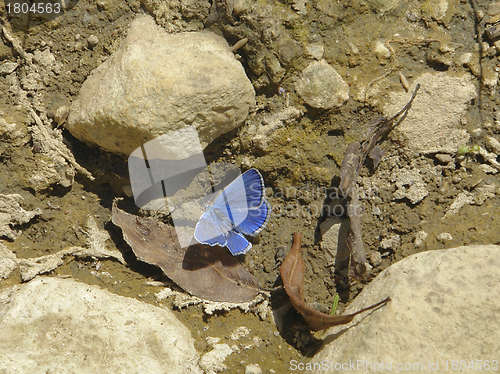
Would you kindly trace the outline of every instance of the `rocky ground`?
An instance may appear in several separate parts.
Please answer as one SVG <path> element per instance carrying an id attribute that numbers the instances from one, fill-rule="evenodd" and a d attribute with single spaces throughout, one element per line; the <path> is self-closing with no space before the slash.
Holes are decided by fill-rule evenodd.
<path id="1" fill-rule="evenodd" d="M 279 261 L 290 246 L 292 232 L 302 231 L 308 303 L 327 313 L 337 293 L 341 313 L 367 284 L 349 281 L 342 247 L 343 207 L 335 194 L 344 153 L 348 143 L 363 139 L 371 119 L 395 114 L 405 105 L 417 83 L 422 86 L 408 116 L 380 145 L 385 152 L 378 165 L 369 159 L 358 181 L 362 208 L 363 238 L 373 277 L 403 258 L 425 251 L 471 245 L 500 244 L 500 235 L 495 219 L 500 212 L 500 104 L 498 94 L 498 73 L 500 69 L 500 42 L 495 39 L 500 3 L 483 1 L 436 0 L 408 2 L 351 1 L 349 5 L 325 0 L 252 1 L 88 1 L 70 2 L 65 14 L 41 25 L 24 18 L 9 18 L 2 8 L 0 48 L 0 181 L 1 289 L 17 285 L 41 273 L 70 278 L 151 304 L 166 306 L 191 330 L 197 352 L 220 357 L 220 364 L 205 364 L 205 372 L 223 370 L 224 365 L 238 372 L 268 372 L 285 373 L 291 360 L 308 362 L 321 343 L 323 334 L 311 335 L 300 316 L 288 306 L 286 294 L 279 291 L 250 309 L 231 309 L 208 314 L 206 305 L 185 303 L 160 293 L 168 282 L 156 267 L 138 262 L 109 218 L 114 197 L 124 197 L 121 208 L 141 215 L 131 196 L 126 153 L 106 144 L 129 138 L 124 132 L 86 134 L 99 115 L 120 126 L 144 115 L 148 125 L 157 117 L 169 118 L 163 111 L 164 92 L 133 108 L 136 96 L 105 95 L 74 114 L 84 99 L 83 83 L 91 78 L 91 72 L 120 55 L 133 20 L 143 14 L 169 34 L 208 30 L 219 36 L 228 56 L 240 64 L 243 83 L 225 83 L 238 99 L 230 105 L 250 111 L 246 118 L 235 110 L 227 127 L 203 141 L 206 162 L 229 162 L 245 169 L 256 167 L 263 175 L 273 216 L 241 263 L 268 289 L 279 285 Z M 181 108 L 203 107 L 203 99 L 183 103 Z"/>

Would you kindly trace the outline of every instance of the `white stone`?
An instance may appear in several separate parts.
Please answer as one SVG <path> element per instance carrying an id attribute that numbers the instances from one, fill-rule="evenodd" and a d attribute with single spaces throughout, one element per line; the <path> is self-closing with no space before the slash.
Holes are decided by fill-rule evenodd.
<path id="1" fill-rule="evenodd" d="M 462 54 L 461 54 L 459 59 L 459 63 L 462 65 L 468 65 L 472 60 L 473 54 L 469 52 L 467 52 Z"/>
<path id="2" fill-rule="evenodd" d="M 303 16 L 307 14 L 307 0 L 292 0 L 292 9 L 294 9 L 298 14 Z"/>
<path id="3" fill-rule="evenodd" d="M 380 253 L 381 252 L 373 251 L 369 256 L 369 260 L 372 266 L 375 267 L 381 264 L 382 262 L 382 257 Z"/>
<path id="4" fill-rule="evenodd" d="M 439 154 L 439 153 L 435 155 L 435 158 L 439 161 L 446 164 L 447 163 L 452 162 L 453 160 L 452 156 L 448 154 Z"/>
<path id="5" fill-rule="evenodd" d="M 21 207 L 19 202 L 23 200 L 22 196 L 18 194 L 0 194 L 0 238 L 5 237 L 14 240 L 21 234 L 21 231 L 16 229 L 15 226 L 19 226 L 27 223 L 36 216 L 42 214 L 42 211 L 39 207 L 32 211 L 27 211 Z"/>
<path id="6" fill-rule="evenodd" d="M 17 266 L 17 258 L 15 254 L 6 247 L 0 242 L 0 278 L 8 278 L 11 273 Z"/>
<path id="7" fill-rule="evenodd" d="M 471 193 L 467 191 L 462 191 L 457 195 L 452 203 L 446 210 L 444 215 L 441 220 L 443 220 L 451 216 L 457 214 L 460 209 L 463 206 L 467 204 L 471 204 L 474 200 L 472 193 Z"/>
<path id="8" fill-rule="evenodd" d="M 475 128 L 477 129 L 473 129 L 472 132 L 473 136 L 479 138 L 482 132 L 482 129 L 480 128 Z"/>
<path id="9" fill-rule="evenodd" d="M 496 162 L 497 155 L 495 153 L 491 153 L 487 151 L 483 147 L 479 147 L 479 154 L 494 167 L 498 170 L 500 171 L 500 164 L 497 160 Z"/>
<path id="10" fill-rule="evenodd" d="M 428 8 L 430 11 L 430 15 L 435 19 L 439 21 L 444 19 L 446 15 L 448 8 L 448 0 L 430 0 L 428 3 Z"/>
<path id="11" fill-rule="evenodd" d="M 421 246 L 425 243 L 425 239 L 428 237 L 428 233 L 422 230 L 416 233 L 414 242 L 416 246 Z"/>
<path id="12" fill-rule="evenodd" d="M 438 240 L 443 243 L 448 242 L 446 241 L 451 241 L 453 238 L 451 234 L 447 233 L 442 233 L 437 236 L 437 240 Z"/>
<path id="13" fill-rule="evenodd" d="M 323 58 L 324 52 L 324 47 L 322 43 L 317 43 L 313 44 L 307 44 L 305 48 L 309 56 L 317 60 L 321 60 Z"/>
<path id="14" fill-rule="evenodd" d="M 243 13 L 247 11 L 250 7 L 251 6 L 251 2 L 248 0 L 234 0 L 234 2 L 233 13 L 238 15 Z"/>
<path id="15" fill-rule="evenodd" d="M 436 153 L 445 153 L 454 154 L 459 146 L 469 142 L 469 134 L 459 123 L 460 118 L 466 111 L 471 101 L 477 96 L 475 84 L 470 74 L 459 76 L 444 72 L 435 74 L 425 73 L 413 80 L 417 83 L 421 83 L 421 87 L 405 120 L 391 131 L 391 136 L 398 138 L 402 142 L 416 151 L 423 154 Z M 389 102 L 384 109 L 385 116 L 391 116 L 398 112 L 408 101 L 415 87 L 414 84 L 408 93 L 391 92 Z"/>
<path id="16" fill-rule="evenodd" d="M 397 189 L 393 194 L 393 199 L 397 200 L 407 198 L 412 204 L 416 204 L 425 198 L 429 194 L 426 183 L 424 181 L 418 169 L 406 167 L 405 168 L 394 171 L 391 176 L 391 181 L 395 182 Z"/>
<path id="17" fill-rule="evenodd" d="M 370 6 L 374 10 L 379 13 L 385 13 L 390 11 L 396 8 L 401 2 L 401 0 L 368 0 L 367 2 Z"/>
<path id="18" fill-rule="evenodd" d="M 482 171 L 486 174 L 496 174 L 500 171 L 496 169 L 489 165 L 484 164 L 480 164 L 479 166 Z"/>
<path id="19" fill-rule="evenodd" d="M 493 152 L 498 155 L 500 155 L 500 141 L 499 141 L 495 138 L 492 136 L 487 136 L 486 139 L 486 143 L 488 148 Z"/>
<path id="20" fill-rule="evenodd" d="M 0 312 L 2 328 L 0 367 L 7 373 L 35 372 L 40 373 L 56 372 L 67 373 L 117 373 L 122 372 L 165 373 L 201 373 L 193 340 L 188 329 L 178 320 L 170 310 L 111 293 L 98 287 L 80 283 L 70 279 L 40 277 L 23 285 L 0 290 Z"/>
<path id="21" fill-rule="evenodd" d="M 263 372 L 261 367 L 257 364 L 250 364 L 245 366 L 245 374 L 262 374 Z"/>
<path id="22" fill-rule="evenodd" d="M 403 373 L 396 369 L 396 363 L 414 363 L 423 365 L 419 372 L 433 372 L 426 369 L 429 361 L 434 362 L 439 361 L 440 372 L 444 372 L 444 361 L 456 357 L 467 362 L 474 360 L 485 360 L 497 355 L 500 350 L 500 329 L 495 312 L 500 306 L 500 246 L 486 245 L 430 251 L 416 254 L 399 261 L 383 271 L 367 286 L 347 309 L 344 313 L 351 313 L 390 296 L 392 301 L 379 309 L 355 317 L 350 324 L 330 328 L 324 338 L 325 344 L 312 359 L 312 363 L 330 362 L 341 363 L 362 361 L 374 363 L 392 363 L 394 373 Z M 343 373 L 375 372 L 361 367 L 356 371 L 342 370 Z"/>
<path id="23" fill-rule="evenodd" d="M 400 236 L 396 234 L 390 234 L 382 239 L 380 243 L 380 247 L 384 249 L 390 249 L 394 250 L 398 248 L 400 244 L 401 240 Z"/>
<path id="24" fill-rule="evenodd" d="M 9 61 L 2 63 L 0 66 L 0 74 L 4 75 L 9 74 L 10 74 L 15 71 L 19 64 L 16 62 L 10 62 Z"/>
<path id="25" fill-rule="evenodd" d="M 221 371 L 228 369 L 224 362 L 227 357 L 232 354 L 235 350 L 227 344 L 215 344 L 212 350 L 201 357 L 200 362 L 200 366 L 206 374 L 214 374 Z"/>
<path id="26" fill-rule="evenodd" d="M 473 196 L 474 196 L 474 202 L 473 200 L 474 205 L 481 206 L 487 199 L 492 198 L 495 196 L 495 188 L 496 188 L 495 184 L 483 184 L 475 188 Z"/>
<path id="27" fill-rule="evenodd" d="M 99 41 L 98 37 L 94 35 L 90 35 L 87 40 L 88 45 L 91 49 L 95 47 L 99 42 Z"/>
<path id="28" fill-rule="evenodd" d="M 322 236 L 320 245 L 325 257 L 328 266 L 333 266 L 334 264 L 336 268 L 344 268 L 348 265 L 349 257 L 349 250 L 343 240 L 339 240 L 339 238 L 346 238 L 348 226 L 345 222 L 346 221 L 339 218 L 331 218 L 320 224 L 320 231 Z M 344 225 L 342 225 L 342 221 L 344 221 Z"/>
<path id="29" fill-rule="evenodd" d="M 13 132 L 16 128 L 16 124 L 14 123 L 9 124 L 4 118 L 0 118 L 0 135 L 4 135 Z"/>
<path id="30" fill-rule="evenodd" d="M 243 326 L 241 326 L 237 328 L 230 334 L 230 338 L 233 340 L 238 340 L 239 338 L 247 336 L 250 332 L 250 331 L 247 327 Z"/>
<path id="31" fill-rule="evenodd" d="M 112 54 L 103 64 L 93 71 L 91 75 L 83 84 L 77 100 L 73 102 L 66 126 L 75 137 L 90 144 L 96 144 L 111 152 L 128 155 L 142 144 L 168 132 L 192 125 L 196 127 L 203 148 L 219 136 L 237 127 L 246 119 L 249 109 L 255 102 L 255 92 L 241 64 L 236 60 L 225 39 L 211 32 L 192 32 L 169 34 L 155 24 L 150 16 L 139 16 L 131 25 L 128 35 L 119 50 Z"/>
<path id="32" fill-rule="evenodd" d="M 375 55 L 379 58 L 385 59 L 389 59 L 391 57 L 391 53 L 389 49 L 380 41 L 376 41 L 374 45 L 374 51 Z"/>
<path id="33" fill-rule="evenodd" d="M 311 62 L 303 71 L 300 78 L 295 82 L 295 88 L 300 97 L 309 105 L 316 108 L 328 109 L 340 106 L 349 99 L 349 86 L 345 83 L 340 75 L 324 60 Z"/>

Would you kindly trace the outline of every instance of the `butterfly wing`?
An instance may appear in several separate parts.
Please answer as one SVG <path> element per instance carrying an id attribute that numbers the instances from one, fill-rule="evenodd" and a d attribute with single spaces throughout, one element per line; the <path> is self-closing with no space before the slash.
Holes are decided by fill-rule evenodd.
<path id="1" fill-rule="evenodd" d="M 271 209 L 267 201 L 264 199 L 260 207 L 253 209 L 249 209 L 246 217 L 239 225 L 235 227 L 235 230 L 247 235 L 257 235 L 266 225 L 270 217 Z"/>
<path id="2" fill-rule="evenodd" d="M 238 226 L 247 218 L 248 210 L 260 207 L 264 199 L 264 183 L 261 174 L 255 169 L 251 169 L 238 177 L 225 188 L 218 196 L 213 205 L 215 207 L 228 217 L 233 226 Z"/>
<path id="3" fill-rule="evenodd" d="M 227 242 L 226 236 L 228 232 L 232 229 L 231 225 L 227 223 L 227 221 L 219 219 L 213 210 L 210 210 L 204 213 L 203 213 L 196 225 L 194 235 L 195 239 L 199 242 L 203 244 L 207 244 L 211 246 L 217 245 L 222 246 L 226 246 Z"/>
<path id="4" fill-rule="evenodd" d="M 233 256 L 244 254 L 250 250 L 252 246 L 250 242 L 242 235 L 239 233 L 234 231 L 230 231 L 227 236 L 227 241 L 226 245 L 229 250 Z"/>
<path id="5" fill-rule="evenodd" d="M 263 179 L 259 171 L 255 169 L 251 169 L 239 176 L 224 189 L 214 202 L 214 206 L 219 207 L 226 205 L 228 205 L 232 208 L 255 208 L 261 205 L 264 198 L 264 184 Z"/>

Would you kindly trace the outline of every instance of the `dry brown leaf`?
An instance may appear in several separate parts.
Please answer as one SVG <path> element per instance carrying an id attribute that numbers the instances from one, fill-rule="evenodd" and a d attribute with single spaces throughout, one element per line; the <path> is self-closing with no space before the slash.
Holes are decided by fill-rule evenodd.
<path id="1" fill-rule="evenodd" d="M 301 253 L 301 245 L 302 233 L 293 233 L 293 243 L 290 252 L 283 262 L 280 268 L 280 272 L 285 290 L 289 297 L 293 306 L 303 317 L 312 331 L 317 331 L 325 329 L 329 327 L 349 323 L 356 315 L 368 310 L 378 307 L 390 301 L 389 297 L 378 303 L 358 311 L 352 314 L 342 315 L 331 315 L 320 312 L 304 302 L 304 275 L 305 269 Z"/>
<path id="2" fill-rule="evenodd" d="M 112 222 L 121 228 L 125 239 L 138 259 L 147 263 L 159 266 L 170 279 L 190 294 L 213 301 L 238 303 L 252 301 L 260 291 L 258 280 L 245 269 L 240 264 L 224 247 L 197 244 L 184 249 L 179 245 L 174 228 L 150 218 L 145 218 L 132 215 L 116 207 L 114 202 L 112 210 Z"/>

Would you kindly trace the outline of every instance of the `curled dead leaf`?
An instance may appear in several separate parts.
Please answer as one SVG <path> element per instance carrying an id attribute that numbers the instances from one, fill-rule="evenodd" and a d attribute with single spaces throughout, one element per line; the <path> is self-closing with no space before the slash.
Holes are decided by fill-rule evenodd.
<path id="1" fill-rule="evenodd" d="M 174 228 L 151 218 L 145 218 L 132 215 L 120 209 L 113 202 L 112 213 L 112 222 L 122 229 L 123 237 L 139 260 L 160 267 L 166 276 L 190 294 L 213 301 L 241 303 L 253 300 L 260 291 L 258 280 L 252 275 L 223 247 L 198 244 L 185 248 L 180 246 Z"/>
<path id="2" fill-rule="evenodd" d="M 301 245 L 302 233 L 294 233 L 293 238 L 293 243 L 290 252 L 283 262 L 280 268 L 280 272 L 285 290 L 289 297 L 293 306 L 301 314 L 312 331 L 319 331 L 334 326 L 349 323 L 358 314 L 385 304 L 390 301 L 389 297 L 380 302 L 360 310 L 354 313 L 345 315 L 331 315 L 320 312 L 304 302 L 304 275 L 305 269 L 301 253 Z"/>

